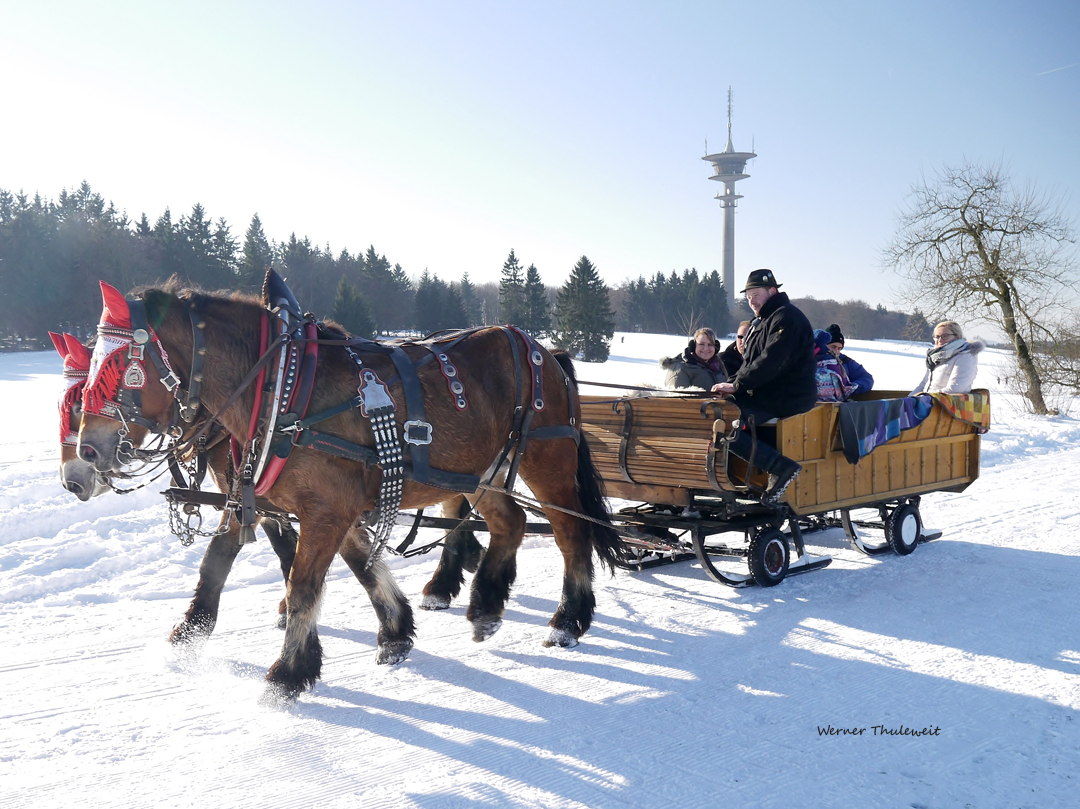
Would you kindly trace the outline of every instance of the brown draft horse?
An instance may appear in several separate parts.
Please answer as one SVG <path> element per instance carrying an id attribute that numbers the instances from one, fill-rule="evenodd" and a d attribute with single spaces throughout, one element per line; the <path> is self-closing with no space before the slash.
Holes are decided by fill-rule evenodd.
<path id="1" fill-rule="evenodd" d="M 61 479 L 63 487 L 84 501 L 112 490 L 109 479 L 77 455 L 77 439 L 82 420 L 82 395 L 91 361 L 90 349 L 71 334 L 62 335 L 49 332 L 55 347 L 64 362 L 64 377 L 68 385 L 60 397 Z M 221 594 L 233 564 L 241 548 L 239 523 L 230 513 L 222 516 L 229 524 L 211 538 L 200 567 L 198 584 L 184 618 L 170 633 L 170 643 L 184 643 L 209 637 L 216 626 Z M 424 589 L 423 609 L 446 609 L 458 594 L 463 580 L 463 570 L 475 571 L 483 551 L 472 531 L 456 529 L 446 536 L 439 565 Z M 297 544 L 297 534 L 287 518 L 260 517 L 259 522 L 279 560 L 284 580 L 287 584 Z M 220 442 L 210 449 L 207 466 L 221 491 L 226 491 L 227 481 L 225 473 L 229 463 L 227 442 Z M 462 518 L 470 512 L 465 497 L 444 503 L 444 516 Z M 286 601 L 283 597 L 279 606 L 279 628 L 285 629 Z"/>
<path id="2" fill-rule="evenodd" d="M 299 517 L 300 533 L 287 587 L 287 624 L 281 657 L 268 670 L 267 679 L 274 692 L 291 697 L 314 684 L 321 672 L 322 651 L 315 626 L 324 579 L 335 553 L 339 552 L 370 593 L 380 620 L 380 654 L 403 660 L 414 634 L 409 605 L 381 561 L 367 568 L 370 545 L 364 517 L 372 511 L 379 495 L 382 472 L 378 465 L 368 465 L 297 447 L 266 497 L 278 507 Z M 531 441 L 520 460 L 519 474 L 544 507 L 564 561 L 562 596 L 544 645 L 572 646 L 589 627 L 596 602 L 592 590 L 592 551 L 611 569 L 620 563 L 625 550 L 608 517 L 599 480 L 584 439 L 564 437 Z M 502 328 L 480 329 L 448 351 L 470 400 L 466 410 L 455 407 L 439 367 L 432 362 L 418 369 L 427 416 L 432 427 L 431 466 L 450 472 L 490 477 L 515 426 L 516 372 L 512 349 Z M 264 309 L 258 300 L 234 293 L 205 293 L 171 286 L 139 292 L 150 324 L 185 388 L 189 385 L 194 345 L 189 311 L 204 323 L 205 361 L 202 377 L 202 403 L 216 413 L 227 401 L 259 359 L 259 336 Z M 516 571 L 516 552 L 523 537 L 525 514 L 511 496 L 487 490 L 473 499 L 490 532 L 490 544 L 474 576 L 467 613 L 476 641 L 487 639 L 499 628 Z M 321 349 L 310 409 L 320 413 L 354 397 L 358 381 L 357 366 L 344 349 Z M 580 409 L 563 366 L 543 350 L 542 374 L 547 406 L 535 414 L 534 429 L 580 423 Z M 78 455 L 104 474 L 117 471 L 121 436 L 114 421 L 84 413 Z M 167 425 L 174 403 L 149 362 L 141 409 L 146 418 Z M 369 423 L 354 409 L 325 421 L 325 433 L 368 447 L 375 444 Z M 218 417 L 228 433 L 244 442 L 255 395 L 249 388 Z M 451 492 L 406 480 L 401 501 L 402 509 L 425 507 L 455 497 Z M 393 379 L 395 371 L 388 357 L 366 353 L 362 362 L 382 379 Z M 406 411 L 403 392 L 397 384 L 391 389 L 399 431 Z M 406 351 L 417 360 L 427 349 L 406 346 Z M 142 439 L 136 427 L 131 426 L 131 439 Z"/>
<path id="3" fill-rule="evenodd" d="M 61 475 L 62 486 L 84 502 L 112 490 L 109 478 L 77 455 L 77 439 L 82 420 L 81 399 L 91 361 L 90 350 L 70 334 L 61 335 L 50 332 L 53 343 L 64 362 L 64 376 L 68 384 L 60 399 Z M 239 540 L 240 524 L 232 518 L 226 529 L 212 537 L 200 567 L 200 578 L 192 601 L 182 621 L 171 631 L 170 642 L 177 643 L 210 636 L 216 624 L 221 593 L 228 575 L 242 545 Z M 295 552 L 297 534 L 286 519 L 260 518 L 260 522 L 280 563 L 286 582 Z M 224 471 L 228 466 L 227 443 L 221 442 L 210 449 L 207 466 L 222 491 L 226 483 Z M 285 599 L 281 600 L 278 611 L 283 615 L 280 625 L 284 629 Z"/>

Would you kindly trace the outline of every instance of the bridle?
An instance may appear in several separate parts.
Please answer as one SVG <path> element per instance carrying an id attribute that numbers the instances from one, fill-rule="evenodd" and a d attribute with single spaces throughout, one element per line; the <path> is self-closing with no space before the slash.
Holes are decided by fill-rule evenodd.
<path id="1" fill-rule="evenodd" d="M 190 379 L 186 390 L 159 338 L 149 324 L 144 303 L 141 299 L 125 299 L 131 328 L 105 322 L 98 325 L 98 346 L 115 346 L 102 357 L 101 366 L 116 362 L 113 355 L 123 351 L 123 368 L 113 399 L 92 397 L 89 390 L 84 394 L 83 413 L 99 415 L 121 422 L 120 439 L 117 448 L 117 460 L 123 465 L 134 461 L 152 462 L 175 452 L 184 432 L 196 422 L 200 408 L 200 394 L 205 353 L 203 334 L 206 323 L 197 315 L 195 302 L 189 302 L 188 314 L 193 336 L 193 348 Z M 167 423 L 163 424 L 145 415 L 142 395 L 148 380 L 145 364 L 148 360 L 154 364 L 160 383 L 172 394 Z M 129 437 L 130 425 L 138 425 L 160 437 L 157 447 L 143 449 L 135 448 Z M 100 384 L 100 367 L 94 385 Z"/>

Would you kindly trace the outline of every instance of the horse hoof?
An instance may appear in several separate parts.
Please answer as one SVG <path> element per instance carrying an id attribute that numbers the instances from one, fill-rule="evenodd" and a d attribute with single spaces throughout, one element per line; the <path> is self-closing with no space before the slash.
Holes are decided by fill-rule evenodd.
<path id="1" fill-rule="evenodd" d="M 435 611 L 448 609 L 451 605 L 451 601 L 450 597 L 436 594 L 425 594 L 419 606 L 422 610 L 431 610 Z"/>
<path id="2" fill-rule="evenodd" d="M 557 628 L 552 630 L 547 639 L 543 642 L 543 646 L 548 647 L 554 647 L 569 648 L 578 645 L 578 639 L 569 632 L 563 629 Z"/>
<path id="3" fill-rule="evenodd" d="M 501 626 L 502 622 L 502 618 L 492 618 L 492 619 L 473 621 L 473 640 L 476 642 L 481 642 L 486 640 L 495 634 Z"/>
<path id="4" fill-rule="evenodd" d="M 185 621 L 175 626 L 169 637 L 170 644 L 179 647 L 199 647 L 210 637 L 211 630 L 199 622 Z"/>
<path id="5" fill-rule="evenodd" d="M 278 683 L 268 683 L 258 701 L 260 707 L 279 710 L 287 708 L 295 703 L 300 692 L 296 689 L 290 688 Z"/>
<path id="6" fill-rule="evenodd" d="M 409 653 L 413 647 L 413 642 L 409 639 L 400 641 L 396 641 L 379 645 L 376 660 L 377 664 L 384 665 L 394 665 L 402 662 L 408 658 Z"/>

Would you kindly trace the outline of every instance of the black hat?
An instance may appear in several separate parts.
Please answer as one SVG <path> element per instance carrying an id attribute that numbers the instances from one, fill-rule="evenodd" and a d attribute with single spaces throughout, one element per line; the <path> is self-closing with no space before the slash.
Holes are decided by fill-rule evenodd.
<path id="1" fill-rule="evenodd" d="M 767 288 L 774 287 L 779 288 L 782 284 L 777 283 L 774 275 L 770 269 L 757 269 L 750 273 L 744 289 L 740 291 L 740 295 L 753 288 Z"/>
<path id="2" fill-rule="evenodd" d="M 838 324 L 831 324 L 827 330 L 830 334 L 832 338 L 830 342 L 837 342 L 843 345 L 846 341 Z"/>

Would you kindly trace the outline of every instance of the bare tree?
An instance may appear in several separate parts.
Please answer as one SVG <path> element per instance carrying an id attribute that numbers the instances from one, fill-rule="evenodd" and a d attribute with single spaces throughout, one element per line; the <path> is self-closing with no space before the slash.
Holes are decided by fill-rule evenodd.
<path id="1" fill-rule="evenodd" d="M 1047 414 L 1037 352 L 1071 300 L 1075 307 L 1074 231 L 1059 201 L 1029 186 L 1018 190 L 1002 167 L 965 164 L 958 168 L 944 167 L 932 182 L 924 181 L 915 185 L 899 218 L 897 232 L 885 253 L 886 264 L 896 269 L 907 284 L 901 293 L 908 302 L 955 319 L 965 315 L 997 326 L 1005 333 L 1013 348 L 1024 383 L 1024 393 L 1034 413 Z"/>

